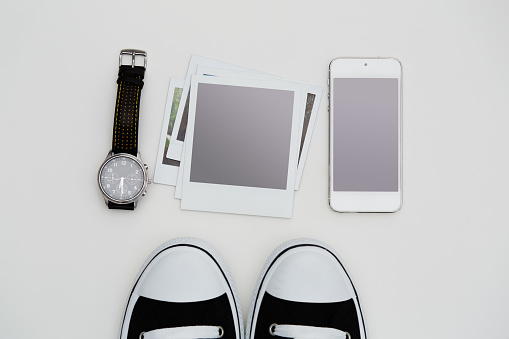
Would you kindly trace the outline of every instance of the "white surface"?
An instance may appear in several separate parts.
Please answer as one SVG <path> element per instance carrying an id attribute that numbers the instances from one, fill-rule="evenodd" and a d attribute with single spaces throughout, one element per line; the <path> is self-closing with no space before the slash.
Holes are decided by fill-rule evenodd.
<path id="1" fill-rule="evenodd" d="M 0 83 L 0 142 L 2 146 L 0 228 L 0 329 L 4 338 L 64 338 L 63 333 L 73 333 L 73 338 L 115 338 L 132 281 L 147 255 L 159 244 L 176 236 L 195 236 L 208 241 L 221 252 L 232 272 L 245 315 L 258 274 L 269 253 L 282 242 L 302 235 L 325 241 L 340 254 L 359 291 L 370 338 L 428 338 L 431 332 L 435 338 L 509 338 L 509 240 L 508 203 L 509 87 L 508 2 L 437 1 L 271 1 L 89 2 L 59 1 L 4 1 L 0 17 L 2 79 Z M 173 197 L 173 187 L 152 184 L 135 212 L 107 211 L 96 183 L 97 170 L 110 148 L 119 51 L 123 48 L 138 48 L 148 51 L 148 67 L 141 101 L 140 146 L 143 158 L 153 172 L 170 76 L 184 78 L 191 53 L 281 76 L 326 86 L 329 61 L 338 56 L 393 56 L 401 60 L 404 69 L 403 108 L 403 208 L 395 214 L 337 214 L 327 204 L 328 131 L 326 100 L 320 107 L 301 185 L 295 196 L 293 219 L 283 219 L 184 211 Z"/>

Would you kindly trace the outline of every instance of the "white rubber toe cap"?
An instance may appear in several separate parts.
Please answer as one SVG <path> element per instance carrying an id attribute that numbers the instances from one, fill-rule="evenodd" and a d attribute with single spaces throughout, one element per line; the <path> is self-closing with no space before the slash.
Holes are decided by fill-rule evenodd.
<path id="1" fill-rule="evenodd" d="M 266 291 L 272 295 L 279 298 L 292 301 L 321 303 L 324 302 L 337 302 L 347 300 L 355 297 L 355 292 L 348 276 L 339 262 L 332 254 L 322 248 L 310 246 L 305 246 L 292 249 L 281 255 L 274 263 L 268 272 L 266 282 Z"/>
<path id="2" fill-rule="evenodd" d="M 219 267 L 213 259 L 205 251 L 189 246 L 177 246 L 165 250 L 154 258 L 147 267 L 141 276 L 135 292 L 137 295 L 157 300 L 173 302 L 192 302 L 212 299 L 225 293 L 227 284 Z"/>

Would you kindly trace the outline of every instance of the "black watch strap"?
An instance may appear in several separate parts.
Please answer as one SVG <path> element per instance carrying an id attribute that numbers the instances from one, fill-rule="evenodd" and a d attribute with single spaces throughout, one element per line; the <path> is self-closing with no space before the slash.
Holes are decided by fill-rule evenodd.
<path id="1" fill-rule="evenodd" d="M 137 157 L 138 147 L 139 106 L 146 65 L 146 52 L 138 50 L 122 50 L 120 54 L 120 63 L 117 81 L 118 85 L 113 130 L 112 153 L 127 153 Z M 122 65 L 122 55 L 131 55 L 132 59 L 131 65 Z M 144 66 L 139 66 L 135 65 L 135 60 L 136 56 L 143 56 L 144 60 Z"/>
<path id="2" fill-rule="evenodd" d="M 133 210 L 135 209 L 135 204 L 134 202 L 126 204 L 118 204 L 111 201 L 108 201 L 108 208 L 111 209 L 131 210 Z"/>

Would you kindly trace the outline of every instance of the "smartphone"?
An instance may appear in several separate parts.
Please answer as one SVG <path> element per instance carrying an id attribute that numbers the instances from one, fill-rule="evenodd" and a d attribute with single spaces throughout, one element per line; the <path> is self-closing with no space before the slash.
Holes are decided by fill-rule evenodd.
<path id="1" fill-rule="evenodd" d="M 396 212 L 402 207 L 402 65 L 396 58 L 336 58 L 330 63 L 329 71 L 329 205 L 335 212 Z"/>

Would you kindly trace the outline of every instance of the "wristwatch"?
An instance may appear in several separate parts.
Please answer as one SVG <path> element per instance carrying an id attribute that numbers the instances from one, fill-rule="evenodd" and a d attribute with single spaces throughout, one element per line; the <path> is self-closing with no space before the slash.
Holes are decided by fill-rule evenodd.
<path id="1" fill-rule="evenodd" d="M 138 147 L 139 104 L 146 65 L 146 59 L 147 55 L 145 51 L 130 49 L 125 49 L 120 51 L 119 60 L 119 71 L 117 81 L 118 86 L 114 119 L 112 147 L 98 172 L 98 183 L 106 204 L 111 209 L 134 210 L 140 197 L 146 194 L 146 187 L 150 182 L 147 165 L 142 162 Z M 130 64 L 123 64 L 125 57 L 130 58 Z M 141 57 L 143 60 L 143 66 L 139 65 Z"/>

